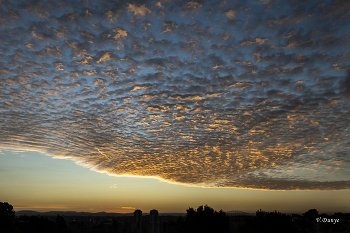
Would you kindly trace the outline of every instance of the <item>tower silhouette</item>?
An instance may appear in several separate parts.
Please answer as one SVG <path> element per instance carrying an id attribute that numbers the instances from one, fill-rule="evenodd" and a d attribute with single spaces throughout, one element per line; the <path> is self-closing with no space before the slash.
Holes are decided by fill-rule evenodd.
<path id="1" fill-rule="evenodd" d="M 142 211 L 140 210 L 135 210 L 134 215 L 134 227 L 135 231 L 133 232 L 138 233 L 142 233 Z"/>
<path id="2" fill-rule="evenodd" d="M 159 226 L 160 226 L 159 222 L 159 218 L 158 211 L 154 209 L 150 211 L 150 232 L 153 233 L 159 233 Z"/>

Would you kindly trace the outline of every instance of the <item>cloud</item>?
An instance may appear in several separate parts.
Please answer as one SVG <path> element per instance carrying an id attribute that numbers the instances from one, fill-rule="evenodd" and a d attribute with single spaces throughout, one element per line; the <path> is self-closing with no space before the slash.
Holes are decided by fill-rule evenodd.
<path id="1" fill-rule="evenodd" d="M 268 4 L 273 0 L 259 0 L 264 4 Z"/>
<path id="2" fill-rule="evenodd" d="M 349 188 L 349 181 L 338 174 L 349 175 L 349 81 L 349 55 L 345 48 L 349 39 L 345 11 L 341 11 L 337 2 L 318 7 L 315 2 L 303 8 L 302 4 L 292 5 L 274 1 L 263 1 L 252 8 L 247 1 L 234 6 L 224 2 L 218 9 L 213 1 L 187 2 L 161 2 L 152 6 L 132 2 L 118 3 L 106 1 L 97 6 L 87 2 L 81 9 L 73 2 L 45 7 L 39 1 L 33 9 L 24 4 L 2 3 L 18 15 L 16 19 L 6 12 L 0 31 L 1 48 L 0 79 L 0 148 L 17 148 L 40 151 L 58 158 L 71 159 L 98 172 L 106 172 L 113 175 L 131 175 L 157 177 L 172 182 L 209 187 L 233 187 L 272 190 L 329 190 Z M 185 9 L 199 13 L 193 14 L 181 14 Z M 329 16 L 321 9 L 331 9 L 333 13 Z M 335 18 L 338 27 L 331 27 Z"/>
<path id="3" fill-rule="evenodd" d="M 350 69 L 349 71 L 348 69 L 347 74 L 345 78 L 343 84 L 342 82 L 342 87 L 344 87 L 344 94 L 346 97 L 350 97 Z"/>
<path id="4" fill-rule="evenodd" d="M 245 38 L 240 44 L 240 46 L 246 46 L 256 44 L 261 45 L 266 43 L 269 39 L 267 38 L 264 39 L 260 38 L 254 38 L 256 39 L 249 38 Z"/>
<path id="5" fill-rule="evenodd" d="M 116 33 L 114 37 L 113 38 L 117 40 L 117 39 L 126 37 L 128 35 L 127 31 L 120 28 L 117 28 L 112 30 L 115 34 Z"/>
<path id="6" fill-rule="evenodd" d="M 272 27 L 276 26 L 277 25 L 281 25 L 285 26 L 291 24 L 298 24 L 312 17 L 312 15 L 306 15 L 300 14 L 300 15 L 288 17 L 281 18 L 277 18 L 268 20 L 269 25 Z"/>
<path id="7" fill-rule="evenodd" d="M 224 13 L 224 14 L 227 18 L 232 19 L 236 17 L 237 11 L 238 10 L 233 9 L 229 9 L 229 10 Z"/>
<path id="8" fill-rule="evenodd" d="M 173 29 L 174 30 L 178 28 L 179 28 L 179 26 L 175 24 L 177 23 L 173 21 L 163 21 L 162 24 L 166 27 L 162 33 L 173 33 Z"/>
<path id="9" fill-rule="evenodd" d="M 203 6 L 201 3 L 193 1 L 188 1 L 190 2 L 186 2 L 183 6 L 185 8 L 189 10 L 197 10 Z"/>
<path id="10" fill-rule="evenodd" d="M 150 9 L 149 9 L 144 5 L 138 6 L 134 4 L 128 4 L 128 11 L 130 11 L 134 12 L 134 15 L 138 15 L 145 16 L 146 14 L 150 14 L 152 13 Z"/>
<path id="11" fill-rule="evenodd" d="M 157 6 L 161 8 L 163 8 L 162 4 L 160 3 L 162 2 L 157 2 L 156 5 Z"/>
<path id="12" fill-rule="evenodd" d="M 107 52 L 104 52 L 101 56 L 97 62 L 98 63 L 105 61 L 111 60 L 111 54 L 108 50 Z"/>

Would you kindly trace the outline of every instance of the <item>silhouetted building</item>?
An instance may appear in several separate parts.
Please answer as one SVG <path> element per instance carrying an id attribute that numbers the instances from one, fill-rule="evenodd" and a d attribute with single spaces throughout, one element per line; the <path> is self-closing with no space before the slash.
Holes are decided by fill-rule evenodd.
<path id="1" fill-rule="evenodd" d="M 137 233 L 142 233 L 142 211 L 140 210 L 135 210 L 134 215 L 134 230 L 135 228 L 134 232 Z"/>
<path id="2" fill-rule="evenodd" d="M 159 222 L 159 218 L 158 211 L 154 209 L 150 211 L 150 233 L 159 233 L 159 229 L 160 225 Z"/>
<path id="3" fill-rule="evenodd" d="M 87 225 L 82 221 L 74 221 L 69 223 L 68 228 L 69 232 L 73 233 L 77 233 L 86 232 L 87 230 Z"/>
<path id="4" fill-rule="evenodd" d="M 169 223 L 167 222 L 160 221 L 160 228 L 159 233 L 168 233 L 169 231 Z"/>

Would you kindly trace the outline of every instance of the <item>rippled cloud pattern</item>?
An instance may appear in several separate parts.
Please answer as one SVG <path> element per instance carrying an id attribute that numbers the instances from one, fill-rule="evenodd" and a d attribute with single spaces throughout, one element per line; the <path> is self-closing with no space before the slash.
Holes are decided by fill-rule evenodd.
<path id="1" fill-rule="evenodd" d="M 172 182 L 208 187 L 230 187 L 275 190 L 325 190 L 350 188 L 350 129 L 350 4 L 348 0 L 326 1 L 282 1 L 272 0 L 250 1 L 45 1 L 5 1 L 0 1 L 0 148 L 23 148 L 42 151 L 53 156 L 74 160 L 97 171 L 120 175 L 154 176 Z"/>

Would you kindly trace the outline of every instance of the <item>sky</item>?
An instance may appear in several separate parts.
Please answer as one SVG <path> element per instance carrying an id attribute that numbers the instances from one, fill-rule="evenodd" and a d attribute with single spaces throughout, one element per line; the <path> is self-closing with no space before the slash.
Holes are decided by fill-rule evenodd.
<path id="1" fill-rule="evenodd" d="M 185 212 L 186 208 L 207 204 L 217 209 L 254 212 L 258 209 L 287 212 L 305 212 L 313 207 L 325 212 L 339 211 L 349 212 L 350 198 L 350 2 L 346 0 L 328 1 L 269 0 L 253 1 L 171 1 L 2 1 L 0 3 L 0 187 L 0 201 L 8 201 L 15 209 L 125 212 L 133 212 L 136 207 L 146 211 L 155 208 L 163 212 Z"/>

